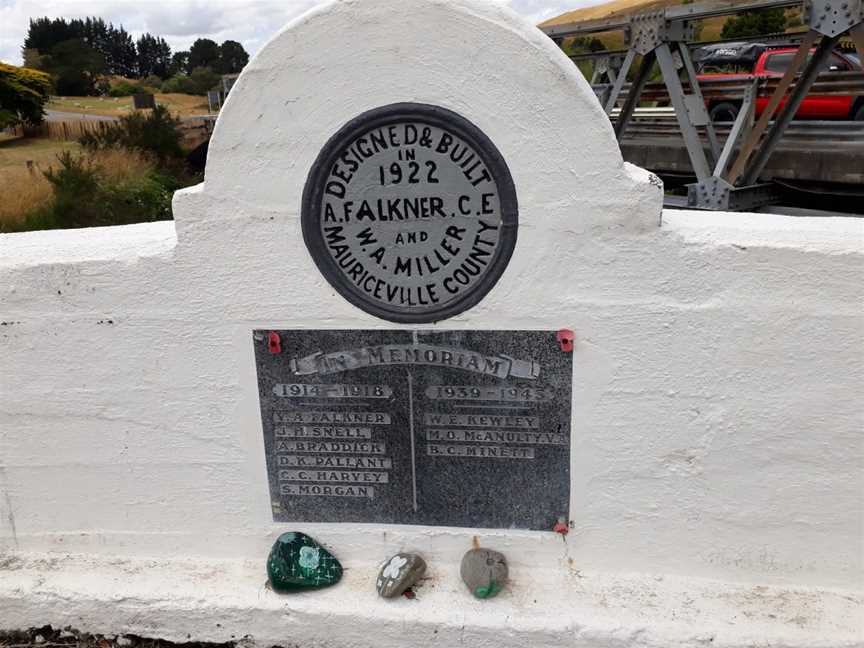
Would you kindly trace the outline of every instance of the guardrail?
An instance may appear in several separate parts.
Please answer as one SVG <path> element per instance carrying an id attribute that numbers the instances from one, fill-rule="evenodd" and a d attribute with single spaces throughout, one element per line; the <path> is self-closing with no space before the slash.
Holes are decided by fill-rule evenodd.
<path id="1" fill-rule="evenodd" d="M 839 148 L 859 150 L 864 161 L 864 122 L 848 121 L 796 121 L 789 125 L 783 139 L 784 146 L 790 147 L 797 144 L 804 145 L 810 150 L 819 150 L 830 151 Z M 653 112 L 636 114 L 632 120 L 625 137 L 627 139 L 652 136 L 657 137 L 682 137 L 674 113 L 666 114 Z M 718 136 L 727 138 L 733 126 L 732 122 L 714 123 Z M 707 137 L 702 140 L 707 143 Z"/>
<path id="2" fill-rule="evenodd" d="M 731 79 L 699 79 L 699 88 L 705 100 L 741 100 L 749 86 L 756 84 L 757 96 L 769 96 L 776 91 L 781 79 L 749 75 Z M 864 71 L 852 71 L 850 72 L 826 72 L 819 76 L 809 89 L 809 94 L 824 95 L 849 95 L 864 96 Z M 670 99 L 666 84 L 659 82 L 646 83 L 640 95 L 642 101 L 661 101 Z M 594 84 L 593 88 L 599 97 L 608 89 L 612 89 L 612 84 Z M 623 83 L 619 97 L 626 101 L 627 96 L 632 87 L 632 83 Z M 684 89 L 689 92 L 690 88 L 688 82 L 682 82 Z M 792 83 L 789 89 L 794 89 L 797 81 Z"/>
<path id="3" fill-rule="evenodd" d="M 795 121 L 790 124 L 767 164 L 765 174 L 783 185 L 778 194 L 788 197 L 787 186 L 809 189 L 814 187 L 837 198 L 845 195 L 846 205 L 852 206 L 853 200 L 864 205 L 864 126 L 864 122 L 832 121 Z M 665 178 L 670 178 L 671 184 L 694 174 L 688 151 L 674 117 L 637 115 L 633 118 L 626 133 L 620 142 L 622 153 L 628 161 L 648 169 Z M 729 123 L 716 123 L 717 136 L 721 139 L 729 137 L 733 125 Z M 698 143 L 707 154 L 710 150 L 710 144 L 704 133 L 700 133 Z"/>

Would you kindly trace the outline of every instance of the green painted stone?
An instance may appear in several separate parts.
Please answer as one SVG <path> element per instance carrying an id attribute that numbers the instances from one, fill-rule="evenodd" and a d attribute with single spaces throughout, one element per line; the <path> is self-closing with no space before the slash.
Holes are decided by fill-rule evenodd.
<path id="1" fill-rule="evenodd" d="M 267 572 L 271 586 L 276 591 L 285 592 L 326 587 L 335 584 L 341 579 L 343 568 L 334 556 L 308 536 L 299 532 L 289 532 L 281 535 L 273 545 L 267 561 Z"/>

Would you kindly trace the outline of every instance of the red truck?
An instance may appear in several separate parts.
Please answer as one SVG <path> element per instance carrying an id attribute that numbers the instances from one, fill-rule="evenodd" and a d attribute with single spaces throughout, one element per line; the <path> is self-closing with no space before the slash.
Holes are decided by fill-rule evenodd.
<path id="1" fill-rule="evenodd" d="M 700 82 L 720 79 L 734 79 L 782 77 L 797 51 L 796 47 L 773 47 L 759 43 L 740 42 L 736 43 L 720 43 L 700 48 L 693 53 L 698 71 L 697 78 Z M 842 95 L 823 95 L 809 94 L 803 101 L 795 117 L 800 119 L 847 120 L 864 121 L 864 96 Z M 729 100 L 712 100 L 707 104 L 712 121 L 733 121 L 740 110 L 741 102 Z M 822 71 L 846 71 L 861 70 L 861 65 L 857 61 L 838 52 L 833 52 Z M 763 112 L 769 100 L 768 96 L 759 96 L 756 101 L 755 110 L 757 117 Z"/>

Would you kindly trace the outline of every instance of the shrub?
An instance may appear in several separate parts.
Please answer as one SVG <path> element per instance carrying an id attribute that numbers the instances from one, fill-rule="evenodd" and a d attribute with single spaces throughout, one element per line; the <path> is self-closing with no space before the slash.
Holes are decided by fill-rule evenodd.
<path id="1" fill-rule="evenodd" d="M 142 176 L 132 177 L 120 182 L 107 184 L 99 195 L 101 205 L 97 206 L 104 224 L 128 224 L 138 222 L 147 222 L 159 220 L 168 220 L 172 219 L 171 202 L 175 187 L 172 177 L 155 173 L 149 173 Z"/>
<path id="2" fill-rule="evenodd" d="M 52 186 L 54 201 L 50 209 L 53 215 L 62 214 L 66 227 L 79 227 L 94 223 L 92 214 L 98 189 L 97 168 L 86 158 L 73 156 L 68 150 L 58 156 L 60 168 L 56 171 L 52 168 L 43 173 Z"/>
<path id="3" fill-rule="evenodd" d="M 122 80 L 113 85 L 108 92 L 109 96 L 114 97 L 124 97 L 133 95 L 140 91 L 139 86 L 126 80 Z"/>
<path id="4" fill-rule="evenodd" d="M 24 217 L 3 227 L 7 231 L 116 225 L 171 219 L 171 198 L 179 183 L 172 177 L 158 172 L 144 154 L 116 151 L 103 151 L 85 156 L 76 156 L 66 152 L 57 157 L 61 166 L 56 170 L 50 169 L 43 174 L 53 192 L 51 198 L 27 212 Z"/>
<path id="5" fill-rule="evenodd" d="M 86 148 L 92 151 L 121 147 L 125 149 L 152 153 L 162 166 L 168 166 L 171 160 L 178 160 L 184 155 L 180 143 L 182 136 L 179 130 L 179 120 L 171 116 L 166 107 L 159 105 L 146 115 L 140 112 L 135 112 L 120 118 L 118 122 L 102 130 L 86 134 L 78 141 Z"/>
<path id="6" fill-rule="evenodd" d="M 208 91 L 217 86 L 221 80 L 221 76 L 208 67 L 198 67 L 191 71 L 191 75 L 180 74 L 176 74 L 162 84 L 162 92 L 169 93 L 179 93 L 199 95 L 206 95 Z"/>
<path id="7" fill-rule="evenodd" d="M 212 69 L 205 67 L 197 67 L 191 71 L 190 77 L 195 89 L 194 94 L 202 95 L 206 95 L 208 91 L 212 89 L 220 83 L 221 76 L 215 73 Z"/>
<path id="8" fill-rule="evenodd" d="M 162 85 L 162 92 L 168 93 L 197 94 L 194 82 L 186 74 L 179 73 L 167 80 Z"/>
<path id="9" fill-rule="evenodd" d="M 160 92 L 163 81 L 158 75 L 152 74 L 141 81 L 139 84 L 142 90 L 152 91 L 153 93 Z"/>
<path id="10" fill-rule="evenodd" d="M 30 124 L 38 124 L 43 120 L 44 106 L 48 101 L 51 84 L 50 77 L 46 74 L 36 70 L 8 65 L 0 62 L 0 129 L 22 122 Z"/>

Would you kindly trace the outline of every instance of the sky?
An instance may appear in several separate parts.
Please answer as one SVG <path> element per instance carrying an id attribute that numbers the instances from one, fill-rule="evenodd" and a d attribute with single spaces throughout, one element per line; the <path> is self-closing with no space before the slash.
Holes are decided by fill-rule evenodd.
<path id="1" fill-rule="evenodd" d="M 0 61 L 17 65 L 22 65 L 21 50 L 30 17 L 70 17 L 99 16 L 117 25 L 121 24 L 136 38 L 144 32 L 164 37 L 175 51 L 187 49 L 196 38 L 205 37 L 220 42 L 229 39 L 240 41 L 249 53 L 253 54 L 288 20 L 316 4 L 316 0 L 0 0 Z M 535 23 L 576 8 L 599 4 L 606 0 L 490 0 L 508 5 Z"/>

